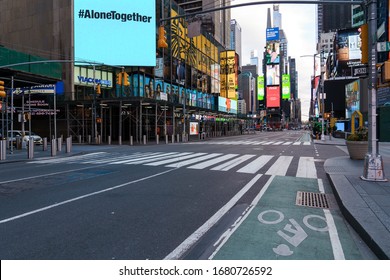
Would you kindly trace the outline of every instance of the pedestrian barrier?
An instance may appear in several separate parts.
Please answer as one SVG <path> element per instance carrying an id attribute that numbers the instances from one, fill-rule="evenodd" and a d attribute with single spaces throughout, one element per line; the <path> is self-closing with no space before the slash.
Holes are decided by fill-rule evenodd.
<path id="1" fill-rule="evenodd" d="M 58 138 L 57 139 L 57 151 L 61 152 L 62 150 L 62 137 Z"/>
<path id="2" fill-rule="evenodd" d="M 42 144 L 43 148 L 43 151 L 45 151 L 49 148 L 48 147 L 47 137 L 44 137 L 43 140 L 43 146 Z"/>
<path id="3" fill-rule="evenodd" d="M 57 152 L 57 149 L 56 144 L 57 146 L 56 142 L 57 143 L 56 139 L 53 138 L 51 141 L 51 156 L 56 156 Z"/>
<path id="4" fill-rule="evenodd" d="M 0 160 L 4 160 L 6 159 L 7 145 L 6 140 L 1 140 L 0 143 Z"/>
<path id="5" fill-rule="evenodd" d="M 32 137 L 30 137 L 28 142 L 27 149 L 27 158 L 29 159 L 33 159 L 34 153 L 34 142 Z"/>
<path id="6" fill-rule="evenodd" d="M 72 148 L 72 137 L 68 137 L 66 140 L 66 153 L 70 153 Z"/>

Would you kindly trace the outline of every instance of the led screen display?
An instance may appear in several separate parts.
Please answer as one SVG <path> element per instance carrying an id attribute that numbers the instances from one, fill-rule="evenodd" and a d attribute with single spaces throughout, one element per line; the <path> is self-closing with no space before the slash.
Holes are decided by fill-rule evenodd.
<path id="1" fill-rule="evenodd" d="M 197 122 L 190 122 L 190 135 L 198 135 L 199 133 L 199 123 Z"/>
<path id="2" fill-rule="evenodd" d="M 267 108 L 271 108 L 280 107 L 280 87 L 278 86 L 273 86 L 271 87 L 267 87 L 267 97 L 266 102 Z"/>
<path id="3" fill-rule="evenodd" d="M 283 74 L 282 77 L 282 99 L 286 100 L 290 99 L 291 92 L 290 87 L 290 75 L 286 74 Z"/>
<path id="4" fill-rule="evenodd" d="M 279 65 L 277 64 L 275 65 L 267 65 L 266 71 L 267 85 L 267 86 L 276 85 L 280 85 L 280 78 Z"/>
<path id="5" fill-rule="evenodd" d="M 237 114 L 237 110 L 238 106 L 237 107 L 238 102 L 235 100 L 230 99 L 222 97 L 218 97 L 218 110 L 222 112 Z"/>
<path id="6" fill-rule="evenodd" d="M 264 84 L 264 76 L 258 76 L 257 79 L 257 99 L 261 101 L 264 100 L 265 93 Z"/>
<path id="7" fill-rule="evenodd" d="M 360 80 L 357 80 L 351 83 L 350 83 L 345 86 L 345 100 L 346 104 L 345 109 L 345 117 L 347 118 L 351 118 L 353 113 L 357 110 L 360 110 Z"/>
<path id="8" fill-rule="evenodd" d="M 74 0 L 74 38 L 75 60 L 93 62 L 111 65 L 124 66 L 156 66 L 156 37 L 155 0 L 149 0 Z"/>
<path id="9" fill-rule="evenodd" d="M 279 64 L 280 62 L 280 43 L 278 42 L 267 42 L 266 51 L 266 64 Z"/>
<path id="10" fill-rule="evenodd" d="M 359 38 L 359 33 L 358 29 L 349 29 L 345 30 L 342 30 L 338 31 L 336 39 L 336 46 L 337 60 L 339 61 L 343 61 L 360 60 L 361 58 L 361 54 Z"/>

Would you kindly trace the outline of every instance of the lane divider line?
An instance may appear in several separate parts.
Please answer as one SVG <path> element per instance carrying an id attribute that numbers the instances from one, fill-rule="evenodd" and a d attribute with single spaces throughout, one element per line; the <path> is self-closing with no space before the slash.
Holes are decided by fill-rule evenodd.
<path id="1" fill-rule="evenodd" d="M 250 181 L 228 202 L 221 208 L 201 226 L 169 254 L 163 260 L 175 260 L 179 259 L 213 226 L 230 210 L 249 189 L 259 180 L 262 174 L 258 174 Z"/>
<path id="2" fill-rule="evenodd" d="M 98 191 L 87 194 L 70 199 L 60 202 L 41 208 L 31 211 L 12 217 L 6 219 L 0 220 L 0 224 L 6 223 L 12 221 L 44 211 L 67 204 L 86 198 L 100 194 L 117 189 L 136 183 L 153 178 L 158 176 L 163 175 L 172 171 L 176 169 L 169 169 L 169 170 L 155 174 L 142 178 L 129 182 Z"/>

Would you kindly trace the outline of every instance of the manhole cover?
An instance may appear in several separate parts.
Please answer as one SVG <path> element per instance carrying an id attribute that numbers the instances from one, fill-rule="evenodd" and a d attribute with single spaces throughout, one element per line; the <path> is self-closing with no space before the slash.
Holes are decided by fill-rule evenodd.
<path id="1" fill-rule="evenodd" d="M 319 193 L 307 192 L 298 191 L 297 193 L 296 200 L 296 205 L 300 206 L 304 206 L 318 208 L 324 208 L 329 209 L 329 204 L 328 200 L 327 195 L 323 193 Z"/>

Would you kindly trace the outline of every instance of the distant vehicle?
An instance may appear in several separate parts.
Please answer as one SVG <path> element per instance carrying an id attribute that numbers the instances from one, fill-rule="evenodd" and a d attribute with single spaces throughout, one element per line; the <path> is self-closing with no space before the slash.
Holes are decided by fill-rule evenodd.
<path id="1" fill-rule="evenodd" d="M 11 131 L 8 131 L 8 134 L 7 141 L 13 143 L 13 145 L 16 145 L 16 140 L 19 136 L 21 140 L 27 144 L 29 143 L 30 137 L 32 138 L 34 143 L 40 145 L 44 144 L 43 143 L 43 141 L 41 137 L 33 132 L 25 131 L 25 135 L 23 138 L 23 132 L 20 130 L 13 130 L 11 135 Z"/>

